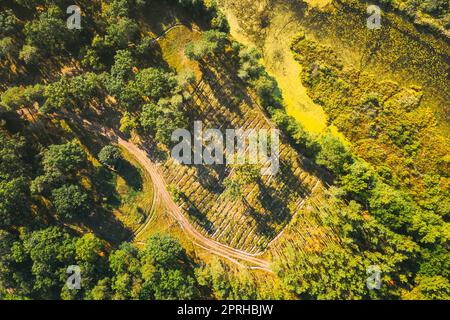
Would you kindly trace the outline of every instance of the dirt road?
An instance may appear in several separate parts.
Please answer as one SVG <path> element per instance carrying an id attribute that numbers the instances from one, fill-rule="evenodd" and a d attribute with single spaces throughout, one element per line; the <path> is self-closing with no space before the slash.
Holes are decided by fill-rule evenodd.
<path id="1" fill-rule="evenodd" d="M 77 120 L 81 122 L 86 129 L 101 135 L 116 143 L 124 148 L 135 157 L 135 158 L 151 177 L 154 187 L 154 191 L 158 199 L 168 211 L 171 216 L 175 219 L 182 229 L 193 242 L 196 245 L 212 253 L 220 256 L 240 266 L 250 269 L 258 269 L 273 273 L 270 269 L 270 265 L 269 261 L 259 258 L 254 255 L 235 249 L 206 237 L 196 230 L 185 216 L 179 206 L 176 204 L 167 190 L 167 185 L 156 164 L 151 161 L 147 152 L 135 144 L 122 138 L 121 134 L 106 126 L 91 122 L 85 119 L 78 118 Z"/>
<path id="2" fill-rule="evenodd" d="M 158 192 L 162 200 L 168 211 L 178 223 L 183 230 L 193 241 L 197 246 L 223 257 L 237 264 L 253 269 L 260 269 L 271 272 L 268 261 L 256 257 L 243 251 L 232 248 L 216 241 L 210 239 L 204 236 L 194 228 L 185 216 L 180 208 L 173 200 L 166 188 L 166 184 L 156 165 L 150 160 L 146 152 L 134 144 L 119 137 L 117 143 L 124 148 L 137 159 L 140 164 L 149 174 L 154 184 L 155 192 Z M 241 262 L 245 262 L 249 265 L 245 265 Z"/>

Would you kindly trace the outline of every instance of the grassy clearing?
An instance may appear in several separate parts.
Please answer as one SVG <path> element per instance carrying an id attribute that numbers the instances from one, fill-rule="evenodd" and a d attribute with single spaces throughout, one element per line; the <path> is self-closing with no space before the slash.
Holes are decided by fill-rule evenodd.
<path id="1" fill-rule="evenodd" d="M 197 64 L 187 58 L 184 53 L 184 49 L 188 43 L 201 39 L 201 33 L 193 31 L 188 28 L 184 26 L 180 26 L 173 29 L 162 38 L 161 38 L 159 42 L 164 60 L 168 63 L 168 65 L 179 73 L 188 70 L 194 70 L 197 76 L 200 74 Z"/>

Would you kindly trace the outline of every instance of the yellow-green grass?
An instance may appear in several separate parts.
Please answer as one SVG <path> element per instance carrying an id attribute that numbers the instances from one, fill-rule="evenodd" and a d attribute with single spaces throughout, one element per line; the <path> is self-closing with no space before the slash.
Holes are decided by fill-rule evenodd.
<path id="1" fill-rule="evenodd" d="M 132 166 L 138 170 L 139 176 L 142 180 L 138 187 L 130 185 L 120 173 L 116 175 L 115 182 L 115 189 L 120 200 L 120 205 L 113 210 L 113 214 L 129 228 L 132 230 L 136 230 L 140 226 L 149 218 L 149 215 L 154 213 L 153 208 L 154 189 L 151 178 L 141 166 L 137 160 L 123 148 L 120 149 L 125 160 L 129 162 Z M 137 177 L 131 177 L 131 179 L 140 179 Z M 140 182 L 135 181 L 130 184 L 136 183 L 136 185 Z"/>
<path id="2" fill-rule="evenodd" d="M 294 10 L 299 24 L 308 37 L 332 48 L 343 60 L 346 65 L 352 65 L 356 68 L 374 75 L 380 80 L 392 80 L 405 87 L 415 85 L 422 87 L 424 93 L 423 102 L 433 110 L 437 116 L 440 128 L 448 133 L 449 127 L 448 119 L 450 92 L 448 88 L 450 84 L 448 79 L 450 47 L 445 41 L 425 29 L 419 30 L 409 21 L 403 17 L 388 11 L 383 12 L 380 30 L 369 30 L 366 26 L 366 4 L 353 4 L 350 8 L 333 0 L 333 5 L 322 10 L 310 10 L 308 14 L 298 9 Z"/>

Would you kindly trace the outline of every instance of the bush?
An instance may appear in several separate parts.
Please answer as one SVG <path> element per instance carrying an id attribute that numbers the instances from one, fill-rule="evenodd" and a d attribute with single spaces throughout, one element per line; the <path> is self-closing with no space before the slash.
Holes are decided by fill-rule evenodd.
<path id="1" fill-rule="evenodd" d="M 6 38 L 0 39 L 0 57 L 2 56 L 13 55 L 16 50 L 16 48 L 13 39 L 10 37 L 4 37 Z"/>

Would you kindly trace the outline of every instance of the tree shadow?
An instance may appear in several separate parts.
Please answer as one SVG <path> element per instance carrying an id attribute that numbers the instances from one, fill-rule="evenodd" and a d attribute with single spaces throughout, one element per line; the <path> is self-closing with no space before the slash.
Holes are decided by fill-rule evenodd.
<path id="1" fill-rule="evenodd" d="M 229 110 L 235 112 L 238 116 L 242 117 L 243 116 L 242 112 L 239 107 L 241 100 L 238 98 L 243 98 L 242 90 L 236 90 L 235 85 L 230 81 L 227 82 L 217 76 L 213 71 L 211 66 L 202 64 L 200 66 L 203 76 L 204 81 L 209 85 L 216 99 L 220 105 L 225 107 Z M 230 92 L 227 92 L 226 88 L 228 88 Z M 227 74 L 224 71 L 223 74 Z"/>
<path id="2" fill-rule="evenodd" d="M 114 208 L 118 208 L 121 204 L 120 197 L 116 190 L 115 183 L 115 177 L 114 173 L 102 166 L 95 169 L 91 179 L 94 185 L 95 189 L 99 194 L 99 195 L 105 202 L 109 206 Z"/>
<path id="3" fill-rule="evenodd" d="M 191 122 L 199 120 L 204 119 L 215 125 L 215 129 L 224 129 L 231 128 L 231 123 L 230 119 L 221 112 L 217 110 L 218 108 L 213 102 L 206 94 L 203 90 L 199 89 L 192 94 L 201 101 L 195 101 L 191 100 L 187 108 L 187 114 Z M 219 105 L 229 110 L 231 105 L 226 102 L 218 100 Z M 203 109 L 209 110 L 206 112 L 201 110 L 202 105 Z"/>
<path id="4" fill-rule="evenodd" d="M 196 174 L 198 179 L 198 181 L 202 186 L 203 187 L 209 191 L 216 194 L 220 194 L 223 190 L 218 179 L 215 176 L 211 174 L 210 169 L 211 166 L 201 165 L 196 165 L 195 168 L 197 172 Z"/>

